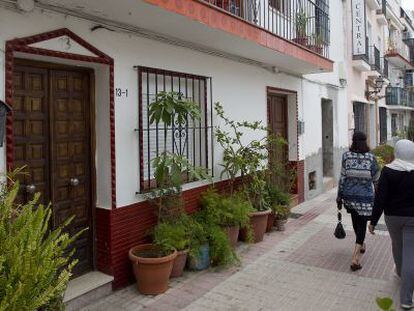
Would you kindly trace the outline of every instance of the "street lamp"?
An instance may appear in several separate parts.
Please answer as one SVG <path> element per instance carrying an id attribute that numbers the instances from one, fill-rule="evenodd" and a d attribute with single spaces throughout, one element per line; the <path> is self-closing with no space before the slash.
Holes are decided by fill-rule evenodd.
<path id="1" fill-rule="evenodd" d="M 373 87 L 373 90 L 369 90 L 369 88 L 366 92 L 366 98 L 371 99 L 373 94 L 373 98 L 375 102 L 375 144 L 378 144 L 378 124 L 379 120 L 378 116 L 379 110 L 378 105 L 378 101 L 380 97 L 378 95 L 381 91 L 385 83 L 385 81 L 382 76 L 380 76 L 375 79 Z"/>
<path id="2" fill-rule="evenodd" d="M 379 76 L 379 77 L 375 79 L 373 88 L 375 89 L 371 91 L 369 90 L 367 90 L 367 96 L 369 99 L 371 95 L 375 95 L 375 96 L 380 93 L 385 83 L 385 81 L 382 76 Z"/>

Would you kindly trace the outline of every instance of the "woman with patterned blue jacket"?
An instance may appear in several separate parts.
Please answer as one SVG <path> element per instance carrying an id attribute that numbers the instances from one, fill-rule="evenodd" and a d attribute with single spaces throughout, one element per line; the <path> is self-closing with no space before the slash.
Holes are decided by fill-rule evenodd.
<path id="1" fill-rule="evenodd" d="M 342 203 L 345 208 L 351 215 L 353 228 L 356 236 L 356 242 L 352 258 L 351 270 L 355 271 L 362 268 L 360 261 L 361 254 L 365 253 L 366 247 L 364 243 L 367 229 L 367 224 L 371 217 L 374 203 L 375 188 L 374 186 L 377 182 L 379 178 L 380 172 L 375 156 L 371 153 L 367 143 L 367 138 L 364 133 L 357 131 L 353 134 L 351 149 L 344 153 L 342 159 L 342 166 L 338 189 L 337 203 Z"/>

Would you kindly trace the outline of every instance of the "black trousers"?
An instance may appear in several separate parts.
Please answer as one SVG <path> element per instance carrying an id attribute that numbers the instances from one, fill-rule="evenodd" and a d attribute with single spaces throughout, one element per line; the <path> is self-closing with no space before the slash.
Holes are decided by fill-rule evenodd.
<path id="1" fill-rule="evenodd" d="M 366 235 L 367 228 L 367 224 L 369 220 L 369 217 L 365 216 L 361 216 L 354 210 L 350 211 L 351 215 L 353 228 L 356 236 L 356 243 L 360 245 L 363 245 Z"/>

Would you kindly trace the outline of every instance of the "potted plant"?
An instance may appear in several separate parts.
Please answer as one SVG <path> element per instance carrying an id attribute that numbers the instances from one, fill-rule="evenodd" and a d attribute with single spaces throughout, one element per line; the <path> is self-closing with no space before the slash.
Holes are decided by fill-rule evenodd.
<path id="1" fill-rule="evenodd" d="M 312 37 L 312 44 L 308 44 L 307 47 L 311 50 L 319 54 L 322 54 L 323 52 L 323 48 L 324 42 L 322 34 L 318 33 L 320 34 L 313 34 Z"/>
<path id="2" fill-rule="evenodd" d="M 230 243 L 230 241 L 226 233 L 220 225 L 211 210 L 206 209 L 202 209 L 194 215 L 195 222 L 203 230 L 197 229 L 202 238 L 206 239 L 208 244 L 209 256 L 210 261 L 213 266 L 227 266 L 238 261 L 238 258 Z M 203 252 L 205 247 L 205 243 L 204 245 L 199 242 L 192 246 L 191 258 L 195 254 L 200 256 L 205 256 Z"/>
<path id="3" fill-rule="evenodd" d="M 174 223 L 183 215 L 182 200 L 182 185 L 184 181 L 183 177 L 188 175 L 191 180 L 205 178 L 209 176 L 203 169 L 192 166 L 190 162 L 182 155 L 164 151 L 157 157 L 153 159 L 152 164 L 154 168 L 154 177 L 157 187 L 146 194 L 148 199 L 157 207 L 158 217 L 158 225 L 165 223 Z M 165 292 L 168 287 L 168 283 L 178 251 L 171 246 L 167 247 L 163 244 L 159 245 L 153 243 L 132 247 L 129 252 L 129 257 L 133 265 L 134 272 L 138 285 L 138 290 L 144 294 L 157 294 Z M 150 104 L 149 109 L 149 113 L 150 123 L 158 124 L 163 121 L 165 127 L 170 127 L 174 124 L 178 124 L 178 126 L 185 126 L 187 118 L 199 119 L 201 114 L 197 105 L 184 99 L 182 94 L 175 92 L 162 92 L 156 95 L 155 101 Z M 167 133 L 165 133 L 164 140 L 167 141 Z"/>
<path id="4" fill-rule="evenodd" d="M 157 225 L 154 230 L 154 244 L 158 246 L 166 253 L 168 253 L 177 250 L 177 256 L 174 261 L 170 278 L 171 277 L 179 277 L 183 275 L 184 268 L 187 260 L 191 239 L 190 224 L 191 218 L 184 214 L 176 221 L 162 222 Z"/>
<path id="5" fill-rule="evenodd" d="M 308 43 L 307 30 L 308 17 L 306 13 L 303 9 L 300 9 L 296 14 L 296 38 L 293 39 L 293 41 L 301 45 L 306 46 L 307 46 Z"/>
<path id="6" fill-rule="evenodd" d="M 189 269 L 198 271 L 206 269 L 210 266 L 210 250 L 208 238 L 208 233 L 206 229 L 196 218 L 199 218 L 198 213 L 195 213 L 192 218 L 190 233 L 191 231 L 191 241 L 188 261 L 187 261 Z"/>
<path id="7" fill-rule="evenodd" d="M 250 213 L 250 223 L 248 227 L 253 231 L 253 239 L 255 243 L 262 241 L 266 229 L 267 217 L 270 211 L 265 199 L 265 188 L 266 182 L 264 178 L 264 172 L 266 169 L 268 157 L 268 149 L 270 137 L 267 128 L 262 126 L 260 121 L 249 122 L 247 121 L 238 122 L 231 120 L 225 115 L 223 107 L 218 103 L 216 103 L 215 110 L 218 116 L 224 121 L 225 127 L 230 129 L 230 132 L 217 128 L 216 133 L 217 140 L 223 149 L 223 169 L 222 174 L 227 174 L 231 181 L 231 191 L 234 191 L 234 185 L 237 176 L 240 176 L 245 200 L 247 200 L 256 211 Z M 262 137 L 244 142 L 242 138 L 246 131 L 252 131 L 256 133 L 263 133 Z M 240 231 L 240 237 L 243 241 L 247 239 L 249 230 L 245 227 Z"/>
<path id="8" fill-rule="evenodd" d="M 278 231 L 284 231 L 287 220 L 290 213 L 290 205 L 291 199 L 289 194 L 282 191 L 278 191 L 276 196 L 277 198 L 274 206 L 273 209 L 275 213 L 275 226 Z"/>
<path id="9" fill-rule="evenodd" d="M 209 222 L 219 225 L 227 235 L 231 246 L 235 247 L 237 243 L 240 227 L 245 227 L 249 222 L 249 215 L 252 210 L 251 205 L 239 194 L 234 194 L 230 196 L 221 195 L 214 189 L 210 189 L 204 193 L 201 200 L 202 209 L 205 211 L 209 218 Z"/>

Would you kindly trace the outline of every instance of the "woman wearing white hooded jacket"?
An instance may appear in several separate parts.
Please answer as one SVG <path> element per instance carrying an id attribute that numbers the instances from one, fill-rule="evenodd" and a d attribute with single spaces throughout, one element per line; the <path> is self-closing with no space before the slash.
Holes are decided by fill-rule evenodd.
<path id="1" fill-rule="evenodd" d="M 375 227 L 384 211 L 385 216 L 385 220 L 392 242 L 392 249 L 397 275 L 401 277 L 401 286 L 400 290 L 401 308 L 408 310 L 414 308 L 413 300 L 414 284 L 414 143 L 408 140 L 399 140 L 395 146 L 395 160 L 383 169 L 378 183 L 372 217 L 369 227 L 369 231 L 374 235 Z"/>

